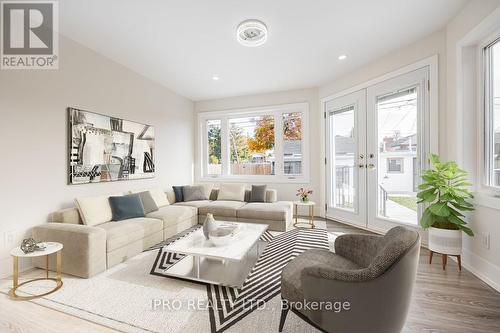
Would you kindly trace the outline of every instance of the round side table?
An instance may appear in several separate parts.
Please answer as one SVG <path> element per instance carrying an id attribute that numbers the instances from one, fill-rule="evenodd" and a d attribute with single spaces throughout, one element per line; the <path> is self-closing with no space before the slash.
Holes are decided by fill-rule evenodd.
<path id="1" fill-rule="evenodd" d="M 296 201 L 292 203 L 294 204 L 295 217 L 295 221 L 293 225 L 295 227 L 300 227 L 300 224 L 306 225 L 313 229 L 315 228 L 314 221 L 314 212 L 315 202 L 311 201 L 305 202 L 300 201 Z M 298 207 L 301 206 L 307 206 L 309 211 L 309 223 L 305 222 L 298 222 Z"/>
<path id="2" fill-rule="evenodd" d="M 16 300 L 28 300 L 44 296 L 52 293 L 61 288 L 63 283 L 61 279 L 61 262 L 62 256 L 61 251 L 63 247 L 62 243 L 52 242 L 45 242 L 46 247 L 44 250 L 40 250 L 29 253 L 24 253 L 20 247 L 14 248 L 10 253 L 13 258 L 13 287 L 9 292 L 10 297 Z M 42 256 L 46 256 L 46 273 L 45 277 L 28 280 L 20 284 L 18 280 L 19 279 L 18 262 L 19 258 L 31 258 L 40 257 Z M 50 280 L 56 282 L 56 286 L 51 290 L 42 294 L 27 296 L 19 296 L 16 292 L 19 287 L 32 282 L 42 280 Z M 55 253 L 56 253 L 56 277 L 54 278 L 49 277 L 49 255 Z"/>

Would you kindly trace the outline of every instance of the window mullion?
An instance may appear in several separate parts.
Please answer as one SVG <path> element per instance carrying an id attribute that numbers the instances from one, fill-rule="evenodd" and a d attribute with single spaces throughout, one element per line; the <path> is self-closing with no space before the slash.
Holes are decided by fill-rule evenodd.
<path id="1" fill-rule="evenodd" d="M 221 141 L 222 147 L 222 172 L 223 176 L 225 176 L 229 175 L 230 165 L 230 153 L 229 148 L 230 150 L 229 143 L 230 145 L 229 134 L 229 123 L 228 125 L 229 120 L 228 117 L 223 117 L 222 120 L 222 143 Z"/>
<path id="2" fill-rule="evenodd" d="M 275 175 L 278 177 L 282 177 L 284 174 L 284 153 L 283 148 L 284 150 L 283 137 L 284 137 L 283 132 L 283 120 L 282 111 L 274 111 L 275 131 Z"/>

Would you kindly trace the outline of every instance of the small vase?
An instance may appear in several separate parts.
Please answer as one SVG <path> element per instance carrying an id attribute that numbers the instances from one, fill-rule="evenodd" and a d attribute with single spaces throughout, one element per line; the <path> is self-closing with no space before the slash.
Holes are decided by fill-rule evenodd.
<path id="1" fill-rule="evenodd" d="M 307 197 L 301 197 L 301 202 L 305 203 L 309 202 L 309 198 Z"/>
<path id="2" fill-rule="evenodd" d="M 209 213 L 208 213 L 203 225 L 203 234 L 208 241 L 210 232 L 213 231 L 217 230 L 218 228 L 217 224 L 213 216 L 213 214 Z"/>

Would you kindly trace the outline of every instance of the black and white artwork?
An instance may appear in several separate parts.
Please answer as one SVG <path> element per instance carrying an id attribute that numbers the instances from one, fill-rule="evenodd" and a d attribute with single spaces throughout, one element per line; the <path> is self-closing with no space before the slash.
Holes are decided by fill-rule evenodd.
<path id="1" fill-rule="evenodd" d="M 155 155 L 155 142 L 154 127 L 152 126 L 68 107 L 69 117 L 69 184 L 78 184 L 149 178 L 154 177 L 155 173 L 154 159 Z"/>

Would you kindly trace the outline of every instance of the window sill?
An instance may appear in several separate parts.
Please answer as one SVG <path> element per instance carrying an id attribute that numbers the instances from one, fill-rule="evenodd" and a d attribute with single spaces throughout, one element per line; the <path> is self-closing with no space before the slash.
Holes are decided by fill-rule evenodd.
<path id="1" fill-rule="evenodd" d="M 298 176 L 291 178 L 284 176 L 204 176 L 199 179 L 199 181 L 206 182 L 225 182 L 232 183 L 230 182 L 239 183 L 274 183 L 285 184 L 289 183 L 294 184 L 309 184 L 309 177 L 302 176 Z"/>
<path id="2" fill-rule="evenodd" d="M 496 192 L 490 191 L 492 192 L 478 192 L 474 193 L 474 201 L 475 205 L 476 205 L 493 209 L 498 210 L 500 210 L 500 192 Z"/>

